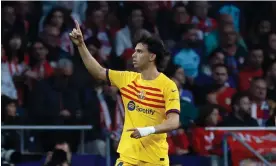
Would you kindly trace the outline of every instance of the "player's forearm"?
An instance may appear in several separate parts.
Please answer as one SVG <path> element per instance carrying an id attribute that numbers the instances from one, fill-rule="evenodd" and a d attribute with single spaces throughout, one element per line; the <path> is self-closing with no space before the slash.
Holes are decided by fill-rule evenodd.
<path id="1" fill-rule="evenodd" d="M 102 80 L 106 80 L 106 78 L 105 73 L 106 69 L 102 67 L 90 53 L 85 44 L 84 43 L 79 46 L 78 47 L 79 52 L 84 63 L 89 72 L 94 78 Z"/>
<path id="2" fill-rule="evenodd" d="M 162 123 L 158 125 L 154 126 L 145 127 L 141 128 L 137 128 L 138 131 L 142 137 L 152 134 L 156 134 L 167 133 L 178 128 L 180 126 L 179 115 L 180 114 L 174 113 L 170 113 L 167 115 L 167 119 Z M 135 129 L 131 129 L 127 131 L 135 131 Z"/>
<path id="3" fill-rule="evenodd" d="M 157 134 L 166 133 L 176 129 L 180 126 L 179 119 L 168 119 L 166 120 L 162 123 L 160 125 L 154 126 L 155 130 L 155 132 L 153 133 Z"/>

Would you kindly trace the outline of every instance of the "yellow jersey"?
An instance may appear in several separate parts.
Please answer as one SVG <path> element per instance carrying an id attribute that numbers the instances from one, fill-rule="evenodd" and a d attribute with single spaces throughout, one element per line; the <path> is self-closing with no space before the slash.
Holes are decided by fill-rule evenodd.
<path id="1" fill-rule="evenodd" d="M 166 114 L 173 112 L 180 113 L 180 106 L 179 93 L 176 84 L 162 73 L 154 80 L 143 80 L 140 73 L 125 71 L 115 71 L 109 69 L 107 72 L 107 78 L 110 84 L 119 88 L 122 98 L 125 110 L 125 117 L 123 130 L 120 142 L 117 151 L 119 154 L 138 160 L 163 165 L 169 163 L 168 152 L 168 144 L 166 140 L 167 134 L 153 134 L 139 139 L 135 139 L 130 137 L 131 132 L 127 132 L 126 130 L 132 128 L 155 126 L 162 123 L 166 118 Z"/>

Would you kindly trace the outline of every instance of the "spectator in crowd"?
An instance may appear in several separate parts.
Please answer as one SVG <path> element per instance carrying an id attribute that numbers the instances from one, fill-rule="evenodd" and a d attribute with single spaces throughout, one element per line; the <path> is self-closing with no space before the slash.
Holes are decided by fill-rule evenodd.
<path id="1" fill-rule="evenodd" d="M 62 150 L 55 149 L 53 152 L 52 157 L 51 155 L 51 160 L 46 164 L 44 165 L 47 166 L 69 166 L 69 164 L 67 160 L 66 159 L 66 153 Z"/>
<path id="2" fill-rule="evenodd" d="M 193 15 L 190 19 L 190 23 L 193 24 L 195 24 L 199 30 L 200 29 L 204 34 L 207 34 L 212 31 L 217 27 L 217 23 L 215 19 L 208 17 L 208 13 L 210 6 L 211 5 L 207 2 L 209 1 L 193 1 L 195 2 L 191 2 Z"/>
<path id="3" fill-rule="evenodd" d="M 100 8 L 102 11 L 104 15 L 106 21 L 105 22 L 110 32 L 112 39 L 114 39 L 115 35 L 118 30 L 120 30 L 120 20 L 119 20 L 117 15 L 118 11 L 118 7 L 117 6 L 112 8 L 110 2 L 106 1 L 98 1 L 97 3 L 99 4 Z"/>
<path id="4" fill-rule="evenodd" d="M 189 153 L 189 146 L 190 146 L 187 135 L 186 135 L 184 130 L 183 129 L 179 129 L 174 131 L 170 133 L 168 133 L 168 135 L 167 139 L 169 146 L 169 154 L 172 155 L 177 155 L 179 156 L 184 155 Z"/>
<path id="5" fill-rule="evenodd" d="M 245 92 L 237 92 L 232 98 L 232 104 L 231 102 L 232 112 L 218 125 L 222 126 L 231 127 L 237 127 L 241 126 L 254 127 L 258 126 L 258 124 L 256 120 L 252 118 L 250 114 L 251 112 L 251 103 L 249 94 Z"/>
<path id="6" fill-rule="evenodd" d="M 258 21 L 257 26 L 253 27 L 255 28 L 254 30 L 255 32 L 249 36 L 250 43 L 257 44 L 262 44 L 260 45 L 265 46 L 268 36 L 272 29 L 271 21 L 270 20 L 266 18 L 263 18 Z"/>
<path id="7" fill-rule="evenodd" d="M 263 67 L 264 70 L 266 70 L 268 66 L 270 66 L 272 62 L 276 61 L 276 33 L 270 33 L 268 36 L 268 42 L 264 42 L 267 43 L 265 47 L 263 48 L 266 48 L 265 53 Z"/>
<path id="8" fill-rule="evenodd" d="M 264 58 L 263 51 L 261 47 L 257 45 L 250 47 L 249 55 L 245 64 L 244 68 L 240 71 L 239 76 L 239 88 L 241 91 L 248 90 L 251 80 L 255 77 L 262 77 L 263 75 L 262 65 Z"/>
<path id="9" fill-rule="evenodd" d="M 70 22 L 70 16 L 68 16 L 68 12 L 69 13 L 66 9 L 61 7 L 56 7 L 58 8 L 53 8 L 48 14 L 45 19 L 43 25 L 44 28 L 48 26 L 55 27 L 58 29 L 60 35 L 68 29 L 66 28 L 71 28 L 72 22 Z"/>
<path id="10" fill-rule="evenodd" d="M 195 84 L 199 86 L 203 86 L 205 84 L 213 84 L 211 83 L 215 80 L 212 79 L 212 66 L 220 64 L 224 64 L 225 62 L 225 57 L 224 53 L 220 50 L 216 49 L 208 58 L 208 64 L 202 64 L 201 70 L 198 76 L 195 81 Z M 236 87 L 236 83 L 234 78 L 230 75 L 227 81 L 230 87 L 234 88 Z"/>
<path id="11" fill-rule="evenodd" d="M 8 61 L 7 63 L 9 72 L 12 78 L 17 91 L 18 100 L 20 107 L 23 103 L 24 99 L 24 81 L 25 77 L 23 77 L 27 74 L 26 72 L 28 69 L 29 57 L 26 53 L 26 45 L 27 45 L 24 39 L 25 35 L 15 32 L 9 32 L 11 33 L 7 35 L 7 38 L 4 43 L 5 55 Z"/>
<path id="12" fill-rule="evenodd" d="M 71 11 L 71 17 L 81 22 L 85 19 L 85 14 L 86 13 L 82 12 L 86 10 L 88 5 L 87 6 L 87 1 L 46 1 L 42 2 L 42 16 L 41 21 L 42 23 L 44 19 L 47 15 L 53 8 L 62 7 L 66 8 L 67 10 Z"/>
<path id="13" fill-rule="evenodd" d="M 213 80 L 210 84 L 202 85 L 204 86 L 194 85 L 193 88 L 193 92 L 195 97 L 196 95 L 196 104 L 201 105 L 201 106 L 205 104 L 207 103 L 205 102 L 216 104 L 222 104 L 221 106 L 230 111 L 229 107 L 231 103 L 231 97 L 236 91 L 235 89 L 230 87 L 227 81 L 229 77 L 228 70 L 226 66 L 221 64 L 217 64 L 219 65 L 214 65 L 212 68 L 212 80 Z"/>
<path id="14" fill-rule="evenodd" d="M 159 36 L 159 32 L 158 28 L 160 20 L 161 19 L 157 16 L 160 16 L 159 9 L 159 3 L 156 1 L 145 1 L 143 5 L 144 7 L 145 18 L 144 27 L 147 30 L 151 33 L 155 35 L 155 36 Z"/>
<path id="15" fill-rule="evenodd" d="M 252 79 L 249 90 L 250 96 L 250 98 L 252 102 L 251 112 L 251 116 L 259 122 L 257 123 L 261 126 L 263 126 L 269 117 L 269 105 L 267 101 L 266 94 L 267 96 L 267 85 L 264 79 L 259 77 Z"/>
<path id="16" fill-rule="evenodd" d="M 44 43 L 44 42 L 40 40 L 36 40 L 31 47 L 30 58 L 30 67 L 31 71 L 28 71 L 29 77 L 33 79 L 32 81 L 35 80 L 39 80 L 45 78 L 45 79 L 53 75 L 54 71 L 55 63 L 52 63 L 52 66 L 51 63 L 47 60 L 50 59 L 47 54 L 49 53 L 48 49 Z"/>
<path id="17" fill-rule="evenodd" d="M 68 29 L 71 29 L 73 24 L 73 20 L 71 16 L 70 18 L 70 11 L 69 11 L 62 7 L 55 7 L 57 8 L 52 8 L 50 12 L 48 14 L 43 21 L 42 28 L 39 34 L 39 36 L 48 46 L 51 57 L 58 56 L 59 56 L 63 47 L 59 47 L 65 45 L 63 44 L 71 40 L 64 38 L 65 34 L 68 36 Z"/>
<path id="18" fill-rule="evenodd" d="M 180 116 L 180 120 L 182 127 L 186 129 L 187 128 L 191 125 L 190 124 L 194 123 L 194 122 L 198 115 L 198 110 L 194 105 L 193 101 L 188 97 L 194 97 L 192 96 L 188 96 L 189 94 L 192 95 L 190 91 L 186 91 L 187 93 L 188 94 L 183 93 L 183 91 L 181 83 L 177 78 L 172 77 L 170 78 L 174 81 L 178 88 L 180 96 L 180 109 L 186 111 L 181 111 Z M 186 94 L 186 98 L 185 96 Z"/>
<path id="19" fill-rule="evenodd" d="M 101 45 L 100 41 L 94 36 L 93 36 L 89 38 L 85 41 L 85 42 L 89 51 L 91 54 L 92 55 L 97 59 L 97 61 L 101 62 L 102 65 L 103 62 L 103 60 L 102 62 L 99 54 L 100 52 Z"/>
<path id="20" fill-rule="evenodd" d="M 3 124 L 8 125 L 17 125 L 22 123 L 20 117 L 17 113 L 17 101 L 10 98 L 6 96 L 1 96 L 2 104 L 2 118 L 1 120 Z"/>
<path id="21" fill-rule="evenodd" d="M 86 36 L 89 37 L 93 36 L 97 38 L 100 42 L 101 43 L 101 47 L 99 51 L 99 57 L 101 61 L 107 61 L 111 53 L 112 48 L 111 47 L 112 43 L 111 36 L 109 29 L 107 27 L 106 23 L 105 16 L 99 5 L 98 5 L 93 8 L 88 8 L 87 12 L 87 20 L 86 25 L 90 25 L 86 27 L 86 33 L 90 35 Z"/>
<path id="22" fill-rule="evenodd" d="M 72 154 L 70 146 L 67 141 L 58 140 L 56 144 L 54 146 L 53 151 L 49 151 L 47 154 L 44 164 L 46 166 L 52 166 L 60 165 L 65 166 L 67 164 L 71 164 L 72 162 Z"/>
<path id="23" fill-rule="evenodd" d="M 23 124 L 22 117 L 20 117 L 17 113 L 17 101 L 10 98 L 2 95 L 1 98 L 1 124 L 4 125 L 19 125 Z M 20 145 L 19 134 L 14 130 L 6 130 L 2 133 L 5 144 L 3 146 L 3 148 L 20 150 L 19 149 Z"/>
<path id="24" fill-rule="evenodd" d="M 237 32 L 236 32 L 234 27 L 233 24 L 225 24 L 222 28 L 220 32 L 220 36 L 219 38 L 220 42 L 218 48 L 218 49 L 224 53 L 225 57 L 225 63 L 231 72 L 231 75 L 235 75 L 238 73 L 238 69 L 240 65 L 242 65 L 247 54 L 247 52 L 242 46 L 238 44 L 238 41 L 239 37 Z"/>
<path id="25" fill-rule="evenodd" d="M 171 53 L 167 51 L 167 52 L 164 53 L 164 55 L 163 59 L 160 63 L 158 67 L 158 69 L 159 71 L 164 73 L 167 68 L 169 68 L 168 65 L 170 64 L 171 60 Z"/>
<path id="26" fill-rule="evenodd" d="M 3 13 L 2 22 L 2 35 L 5 36 L 11 32 L 15 31 L 21 34 L 26 34 L 27 32 L 27 26 L 22 19 L 19 18 L 16 14 L 16 7 L 14 2 L 4 2 L 2 6 L 2 15 Z"/>
<path id="27" fill-rule="evenodd" d="M 133 48 L 133 40 L 132 36 L 134 36 L 136 32 L 142 29 L 143 27 L 144 19 L 143 15 L 142 10 L 140 7 L 136 6 L 131 6 L 127 15 L 127 25 L 116 33 L 115 40 L 115 52 L 117 56 L 119 56 L 123 55 L 124 51 L 129 48 Z"/>
<path id="28" fill-rule="evenodd" d="M 231 108 L 230 109 L 232 95 L 233 96 L 236 92 L 236 90 L 228 86 L 230 85 L 227 83 L 228 77 L 228 70 L 226 66 L 222 65 L 215 65 L 212 70 L 214 82 L 214 84 L 212 84 L 210 88 L 210 92 L 207 95 L 207 101 L 212 104 L 217 104 L 223 107 L 230 112 Z"/>
<path id="29" fill-rule="evenodd" d="M 221 108 L 216 105 L 209 105 L 202 107 L 199 112 L 199 116 L 195 122 L 196 126 L 191 129 L 192 135 L 191 134 L 192 139 L 191 142 L 193 150 L 197 153 L 197 154 L 206 156 L 207 155 L 214 154 L 214 153 L 218 147 L 216 147 L 220 142 L 221 141 L 217 142 L 219 140 L 215 140 L 215 133 L 212 131 L 208 131 L 203 128 L 206 127 L 212 127 L 217 126 L 221 118 L 220 119 L 220 114 Z"/>
<path id="30" fill-rule="evenodd" d="M 272 126 L 270 127 L 275 126 L 276 126 L 276 110 L 275 107 L 272 114 L 266 123 L 266 126 Z"/>
<path id="31" fill-rule="evenodd" d="M 184 69 L 185 73 L 188 78 L 193 79 L 198 76 L 198 69 L 200 62 L 201 51 L 200 46 L 200 42 L 199 42 L 195 26 L 191 24 L 186 24 L 181 27 L 180 33 L 181 39 L 179 43 L 178 42 L 175 48 L 172 52 L 173 58 L 173 63 L 179 65 Z"/>
<path id="32" fill-rule="evenodd" d="M 229 3 L 224 5 L 219 9 L 219 12 L 221 15 L 224 14 L 228 15 L 232 17 L 234 26 L 236 31 L 239 32 L 240 32 L 240 29 L 242 29 L 241 24 L 240 26 L 241 22 L 242 21 L 239 21 L 243 19 L 242 15 L 243 17 L 243 11 L 241 11 L 239 6 L 241 5 L 233 3 Z"/>
<path id="33" fill-rule="evenodd" d="M 5 54 L 5 50 L 2 44 L 1 47 L 1 96 L 5 95 L 6 96 L 12 99 L 16 99 L 18 98 L 17 93 L 17 91 L 14 84 L 12 74 L 10 72 L 10 65 L 8 61 L 8 59 Z"/>
<path id="34" fill-rule="evenodd" d="M 212 74 L 211 69 L 213 65 L 222 64 L 224 64 L 225 60 L 225 56 L 223 52 L 222 51 L 217 49 L 218 50 L 214 50 L 208 58 L 208 63 L 207 65 L 203 65 L 202 68 L 202 72 L 204 75 L 211 76 Z"/>
<path id="35" fill-rule="evenodd" d="M 76 111 L 80 109 L 80 105 L 78 93 L 74 86 L 75 86 L 70 79 L 73 72 L 73 65 L 71 61 L 66 59 L 62 59 L 58 61 L 57 68 L 59 70 L 57 74 L 44 80 L 39 81 L 35 86 L 31 94 L 30 102 L 32 103 L 30 109 L 30 116 L 34 117 L 35 122 L 33 123 L 40 124 L 64 124 L 64 121 L 72 123 L 75 119 Z"/>
<path id="36" fill-rule="evenodd" d="M 14 31 L 9 33 L 4 40 L 5 41 L 3 44 L 5 52 L 5 55 L 9 63 L 10 67 L 10 72 L 12 76 L 18 75 L 16 76 L 22 75 L 22 73 L 26 70 L 26 66 L 29 62 L 28 61 L 28 56 L 25 51 L 26 51 L 26 46 L 27 46 L 24 35 Z"/>
<path id="37" fill-rule="evenodd" d="M 29 116 L 32 120 L 31 119 L 31 123 L 43 125 L 43 124 L 62 125 L 71 125 L 76 124 L 78 115 L 81 108 L 80 105 L 78 90 L 77 91 L 76 86 L 72 80 L 73 69 L 73 65 L 71 61 L 66 59 L 59 59 L 57 66 L 57 74 L 52 76 L 47 79 L 41 80 L 36 83 L 32 90 L 30 94 L 29 101 Z M 56 135 L 53 133 L 49 132 L 45 132 L 41 134 L 43 149 L 48 150 L 54 140 L 50 141 L 47 139 L 48 135 Z M 71 136 L 67 137 L 71 145 L 76 149 L 76 138 Z M 69 135 L 75 133 L 68 132 L 64 132 L 64 135 Z"/>
<path id="38" fill-rule="evenodd" d="M 274 109 L 276 109 L 276 87 L 275 89 L 276 81 L 276 61 L 274 61 L 268 68 L 268 70 L 266 74 L 267 91 L 267 97 L 268 103 L 270 107 L 271 112 L 273 112 Z"/>
<path id="39" fill-rule="evenodd" d="M 60 32 L 58 28 L 54 26 L 47 24 L 49 25 L 45 25 L 45 27 L 43 31 L 39 34 L 39 38 L 48 46 L 49 52 L 50 57 L 58 57 L 60 53 Z"/>
<path id="40" fill-rule="evenodd" d="M 211 32 L 204 39 L 205 47 L 206 51 L 205 55 L 208 57 L 216 48 L 218 48 L 220 42 L 221 34 L 222 34 L 225 27 L 231 27 L 228 25 L 232 25 L 233 29 L 228 29 L 236 33 L 232 33 L 232 37 L 235 36 L 240 36 L 235 30 L 234 25 L 232 24 L 234 24 L 232 16 L 227 14 L 221 14 L 220 16 L 219 14 L 218 26 L 219 27 L 215 30 Z M 241 38 L 237 38 L 237 42 L 238 46 L 243 46 L 241 47 L 246 48 L 246 45 L 243 39 Z M 234 34 L 236 35 L 233 35 Z"/>
<path id="41" fill-rule="evenodd" d="M 179 32 L 178 34 L 180 27 L 184 24 L 188 24 L 189 22 L 189 18 L 190 18 L 187 10 L 186 7 L 183 2 L 178 1 L 174 6 L 172 12 L 173 12 L 171 17 L 170 17 L 168 22 L 167 25 L 169 26 L 161 27 L 160 28 L 160 33 L 161 37 L 165 42 L 168 47 L 168 48 L 172 48 L 175 46 L 175 42 L 179 40 Z"/>

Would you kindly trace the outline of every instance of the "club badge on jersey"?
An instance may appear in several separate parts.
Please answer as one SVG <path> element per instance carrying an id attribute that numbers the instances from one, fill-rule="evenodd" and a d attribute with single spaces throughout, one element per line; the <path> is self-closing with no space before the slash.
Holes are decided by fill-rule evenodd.
<path id="1" fill-rule="evenodd" d="M 137 98 L 144 100 L 146 96 L 146 92 L 144 90 L 140 90 L 142 91 L 138 92 L 137 96 L 139 97 Z"/>

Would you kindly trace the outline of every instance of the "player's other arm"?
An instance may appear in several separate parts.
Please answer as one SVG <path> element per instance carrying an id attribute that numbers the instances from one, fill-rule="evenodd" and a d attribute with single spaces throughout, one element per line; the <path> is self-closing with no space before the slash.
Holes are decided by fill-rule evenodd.
<path id="1" fill-rule="evenodd" d="M 101 80 L 107 80 L 106 73 L 106 69 L 100 65 L 90 53 L 87 48 L 84 42 L 83 36 L 79 25 L 77 21 L 75 19 L 76 28 L 74 28 L 72 32 L 69 35 L 73 43 L 77 45 L 79 52 L 84 63 L 90 74 L 95 78 Z"/>
<path id="2" fill-rule="evenodd" d="M 179 115 L 180 111 L 180 97 L 178 89 L 175 83 L 171 82 L 167 87 L 164 92 L 165 103 L 166 115 L 166 120 L 162 123 L 161 124 L 154 127 L 155 128 L 155 132 L 153 132 L 157 134 L 162 133 L 166 133 L 173 130 L 177 129 L 180 125 Z"/>
<path id="3" fill-rule="evenodd" d="M 155 134 L 166 133 L 176 129 L 180 126 L 179 117 L 179 113 L 172 112 L 168 114 L 167 115 L 167 119 L 162 123 L 161 124 L 154 127 L 155 128 L 155 132 L 154 132 Z"/>

